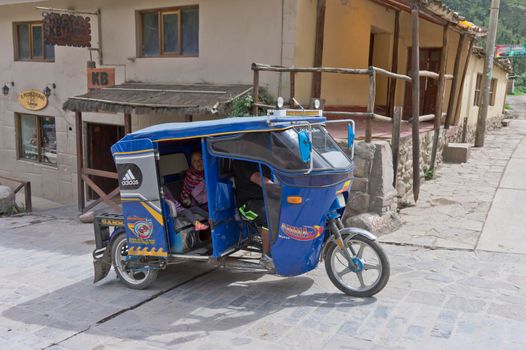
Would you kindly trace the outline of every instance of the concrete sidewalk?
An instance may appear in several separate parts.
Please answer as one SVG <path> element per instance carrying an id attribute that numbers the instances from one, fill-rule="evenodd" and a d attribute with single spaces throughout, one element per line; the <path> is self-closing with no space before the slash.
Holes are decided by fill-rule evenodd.
<path id="1" fill-rule="evenodd" d="M 476 248 L 480 250 L 495 251 L 513 253 L 526 254 L 526 138 L 524 138 L 514 151 L 507 165 L 504 173 L 498 187 L 480 238 Z M 510 128 L 522 130 L 526 133 L 526 120 L 515 120 L 510 123 Z"/>
<path id="2" fill-rule="evenodd" d="M 474 250 L 480 240 L 482 245 L 478 247 L 487 250 L 504 251 L 496 246 L 503 243 L 494 239 L 499 238 L 507 242 L 505 246 L 521 244 L 524 234 L 520 234 L 520 225 L 526 224 L 526 179 L 524 172 L 526 161 L 526 120 L 513 120 L 508 127 L 487 133 L 484 148 L 472 148 L 470 161 L 463 164 L 444 164 L 438 171 L 436 178 L 425 182 L 422 187 L 419 201 L 416 206 L 401 210 L 400 215 L 404 225 L 397 231 L 381 237 L 381 241 L 385 242 L 426 247 L 435 249 L 440 248 Z M 509 227 L 509 232 L 503 233 L 503 227 Z"/>

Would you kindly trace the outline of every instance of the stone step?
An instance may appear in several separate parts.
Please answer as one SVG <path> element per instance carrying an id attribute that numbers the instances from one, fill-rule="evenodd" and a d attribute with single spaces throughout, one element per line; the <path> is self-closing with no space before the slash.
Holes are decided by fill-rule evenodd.
<path id="1" fill-rule="evenodd" d="M 443 154 L 443 161 L 447 163 L 464 163 L 468 161 L 470 155 L 471 145 L 467 143 L 449 143 L 444 147 Z"/>

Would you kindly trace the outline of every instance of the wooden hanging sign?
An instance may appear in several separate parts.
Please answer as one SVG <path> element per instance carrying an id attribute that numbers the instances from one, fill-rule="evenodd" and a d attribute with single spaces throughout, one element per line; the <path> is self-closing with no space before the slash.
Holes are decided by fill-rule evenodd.
<path id="1" fill-rule="evenodd" d="M 91 47 L 91 31 L 90 18 L 68 14 L 50 13 L 43 13 L 43 22 L 44 40 L 45 44 L 61 46 L 86 47 Z"/>
<path id="2" fill-rule="evenodd" d="M 27 110 L 34 111 L 38 111 L 44 109 L 48 104 L 48 99 L 45 94 L 38 90 L 31 89 L 29 90 L 22 91 L 18 97 L 18 101 L 21 106 Z"/>

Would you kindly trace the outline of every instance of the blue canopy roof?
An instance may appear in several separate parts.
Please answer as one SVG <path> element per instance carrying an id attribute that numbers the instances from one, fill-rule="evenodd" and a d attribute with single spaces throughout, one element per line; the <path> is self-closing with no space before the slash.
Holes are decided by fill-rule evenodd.
<path id="1" fill-rule="evenodd" d="M 267 117 L 236 117 L 206 121 L 157 124 L 137 131 L 127 135 L 117 143 L 134 140 L 145 139 L 155 142 L 191 138 L 196 138 L 221 135 L 240 132 L 252 132 L 278 130 L 290 127 L 292 123 L 304 122 L 311 123 L 325 123 L 326 117 L 284 117 L 280 118 L 272 117 L 273 126 L 267 123 Z"/>

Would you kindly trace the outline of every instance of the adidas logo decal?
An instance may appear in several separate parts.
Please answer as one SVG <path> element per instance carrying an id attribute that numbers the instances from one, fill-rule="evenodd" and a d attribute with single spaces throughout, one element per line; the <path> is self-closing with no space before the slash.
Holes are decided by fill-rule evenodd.
<path id="1" fill-rule="evenodd" d="M 129 168 L 125 175 L 122 179 L 121 184 L 123 186 L 134 186 L 139 185 L 139 181 L 136 179 L 131 170 Z"/>

